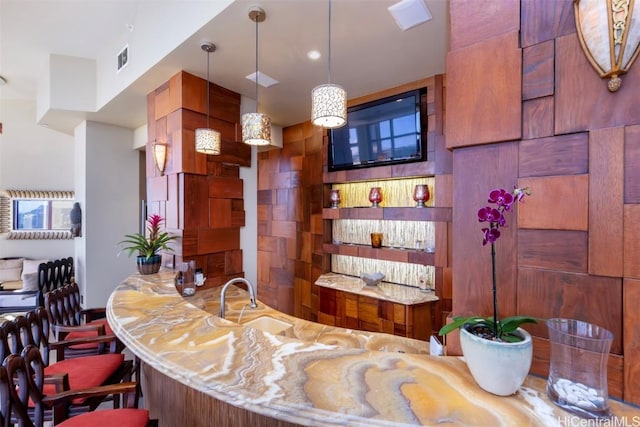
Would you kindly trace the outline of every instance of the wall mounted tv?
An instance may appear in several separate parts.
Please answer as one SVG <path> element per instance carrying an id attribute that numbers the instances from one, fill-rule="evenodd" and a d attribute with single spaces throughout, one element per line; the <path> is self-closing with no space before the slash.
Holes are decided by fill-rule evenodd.
<path id="1" fill-rule="evenodd" d="M 355 106 L 349 108 L 347 114 L 347 124 L 341 128 L 333 129 L 329 132 L 329 140 L 328 167 L 329 171 L 344 170 L 427 160 L 426 137 L 426 108 L 422 107 L 421 100 L 426 93 L 426 89 L 411 91 Z"/>

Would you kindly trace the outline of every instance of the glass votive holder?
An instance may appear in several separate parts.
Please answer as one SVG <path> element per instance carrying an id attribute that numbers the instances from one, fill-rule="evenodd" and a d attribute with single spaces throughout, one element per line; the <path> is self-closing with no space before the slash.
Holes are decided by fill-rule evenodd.
<path id="1" fill-rule="evenodd" d="M 383 233 L 379 233 L 375 232 L 377 233 L 371 233 L 371 244 L 372 248 L 380 248 L 382 247 Z"/>
<path id="2" fill-rule="evenodd" d="M 381 187 L 371 187 L 369 195 L 369 200 L 374 208 L 379 207 L 379 205 L 382 201 L 382 194 Z"/>
<path id="3" fill-rule="evenodd" d="M 419 184 L 414 187 L 413 200 L 417 203 L 415 207 L 421 208 L 425 207 L 425 203 L 429 200 L 430 196 L 428 185 L 424 184 Z"/>
<path id="4" fill-rule="evenodd" d="M 329 199 L 331 203 L 331 208 L 338 208 L 341 201 L 340 193 L 339 189 L 331 189 L 329 195 Z"/>

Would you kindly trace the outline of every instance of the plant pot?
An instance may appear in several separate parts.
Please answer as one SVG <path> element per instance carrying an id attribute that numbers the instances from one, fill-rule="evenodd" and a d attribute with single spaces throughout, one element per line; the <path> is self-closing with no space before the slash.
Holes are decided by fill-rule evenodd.
<path id="1" fill-rule="evenodd" d="M 161 262 L 162 258 L 161 255 L 154 255 L 148 258 L 144 256 L 137 256 L 137 264 L 139 273 L 143 275 L 149 274 L 153 274 L 158 272 L 161 266 Z"/>
<path id="2" fill-rule="evenodd" d="M 491 341 L 472 334 L 463 327 L 460 331 L 460 342 L 466 363 L 474 379 L 481 388 L 491 393 L 501 396 L 506 396 L 514 394 L 522 384 L 528 375 L 532 360 L 532 339 L 530 334 L 520 327 L 516 332 L 523 337 L 523 341 L 514 343 Z"/>

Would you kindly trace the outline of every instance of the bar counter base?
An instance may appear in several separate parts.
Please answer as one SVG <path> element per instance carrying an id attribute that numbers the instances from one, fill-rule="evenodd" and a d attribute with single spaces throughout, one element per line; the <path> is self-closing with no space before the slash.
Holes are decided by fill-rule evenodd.
<path id="1" fill-rule="evenodd" d="M 298 427 L 302 425 L 279 420 L 245 410 L 221 401 L 170 378 L 154 369 L 146 363 L 142 363 L 144 406 L 149 409 L 151 419 L 159 419 L 159 427 L 241 427 L 245 426 L 258 427 Z"/>

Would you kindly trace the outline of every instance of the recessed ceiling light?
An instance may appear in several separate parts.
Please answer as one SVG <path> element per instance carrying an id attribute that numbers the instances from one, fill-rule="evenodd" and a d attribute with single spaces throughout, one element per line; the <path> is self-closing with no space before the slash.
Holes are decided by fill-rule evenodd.
<path id="1" fill-rule="evenodd" d="M 424 0 L 403 0 L 387 8 L 402 31 L 405 31 L 413 27 L 428 21 L 432 19 L 432 16 Z"/>
<path id="2" fill-rule="evenodd" d="M 321 54 L 319 51 L 315 50 L 312 50 L 307 53 L 307 57 L 312 60 L 317 60 L 321 58 Z"/>
<path id="3" fill-rule="evenodd" d="M 258 77 L 258 84 L 266 88 L 270 87 L 279 83 L 280 82 L 267 75 L 259 71 L 257 71 Z M 254 82 L 256 82 L 256 74 L 255 72 L 251 74 L 246 76 L 246 78 Z"/>

